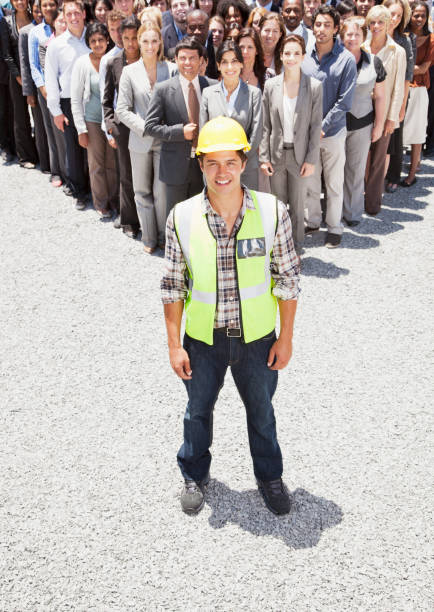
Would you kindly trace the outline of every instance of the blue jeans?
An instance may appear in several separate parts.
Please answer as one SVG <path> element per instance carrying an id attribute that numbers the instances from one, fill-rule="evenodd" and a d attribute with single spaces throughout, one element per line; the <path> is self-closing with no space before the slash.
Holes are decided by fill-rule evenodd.
<path id="1" fill-rule="evenodd" d="M 184 441 L 178 453 L 177 460 L 184 478 L 198 482 L 206 476 L 210 468 L 211 456 L 209 449 L 212 443 L 213 419 L 213 411 L 219 392 L 223 385 L 226 369 L 230 366 L 233 378 L 246 409 L 249 442 L 255 475 L 258 479 L 266 481 L 280 478 L 282 474 L 282 455 L 277 439 L 275 417 L 271 401 L 277 386 L 278 372 L 268 369 L 267 360 L 269 351 L 276 338 L 275 332 L 259 340 L 245 344 L 240 338 L 228 337 L 221 331 L 215 331 L 213 347 L 185 335 L 183 345 L 189 355 L 193 379 L 184 381 L 188 395 L 188 402 L 184 419 Z"/>

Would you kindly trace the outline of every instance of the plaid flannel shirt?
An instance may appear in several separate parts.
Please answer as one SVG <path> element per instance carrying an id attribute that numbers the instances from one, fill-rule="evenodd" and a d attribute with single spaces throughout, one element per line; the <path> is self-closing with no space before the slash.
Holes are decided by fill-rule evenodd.
<path id="1" fill-rule="evenodd" d="M 228 327 L 240 328 L 240 306 L 237 288 L 236 269 L 236 234 L 242 222 L 246 209 L 255 209 L 254 203 L 248 190 L 243 186 L 244 194 L 242 205 L 229 237 L 227 233 L 226 224 L 222 217 L 215 212 L 210 203 L 205 190 L 202 194 L 203 213 L 207 215 L 209 227 L 217 243 L 218 294 L 214 328 Z M 270 271 L 274 281 L 273 294 L 281 300 L 297 299 L 299 291 L 299 258 L 295 250 L 291 233 L 291 222 L 286 208 L 279 200 L 278 205 L 278 220 L 273 249 L 270 260 Z M 186 299 L 188 292 L 186 263 L 175 230 L 172 210 L 167 218 L 166 233 L 165 270 L 160 286 L 163 303 L 172 303 Z"/>

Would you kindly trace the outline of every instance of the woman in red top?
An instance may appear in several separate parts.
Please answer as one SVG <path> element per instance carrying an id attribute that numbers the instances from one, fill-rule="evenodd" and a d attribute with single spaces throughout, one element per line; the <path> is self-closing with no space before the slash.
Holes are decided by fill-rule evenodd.
<path id="1" fill-rule="evenodd" d="M 416 171 L 420 162 L 422 147 L 426 138 L 426 134 L 428 111 L 428 89 L 430 84 L 429 69 L 434 59 L 434 35 L 430 33 L 428 28 L 429 10 L 427 3 L 422 0 L 417 0 L 411 4 L 412 14 L 410 24 L 410 31 L 416 35 L 417 52 L 413 80 L 410 84 L 410 92 L 408 105 L 403 128 L 403 143 L 407 146 L 411 145 L 411 165 L 408 177 L 400 182 L 401 186 L 409 187 L 416 182 Z"/>

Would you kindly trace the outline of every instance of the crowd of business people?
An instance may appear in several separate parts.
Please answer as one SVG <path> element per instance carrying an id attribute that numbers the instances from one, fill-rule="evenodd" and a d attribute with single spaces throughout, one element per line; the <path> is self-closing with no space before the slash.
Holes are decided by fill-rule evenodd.
<path id="1" fill-rule="evenodd" d="M 208 120 L 224 114 L 240 122 L 251 145 L 242 179 L 246 188 L 271 192 L 289 207 L 296 247 L 300 251 L 305 235 L 318 230 L 324 219 L 327 229 L 325 244 L 332 249 L 340 244 L 344 227 L 360 224 L 363 213 L 374 216 L 380 211 L 384 192 L 412 186 L 416 181 L 422 153 L 434 154 L 434 97 L 430 79 L 434 57 L 434 39 L 430 26 L 430 5 L 423 0 L 385 0 L 381 5 L 372 0 L 333 0 L 325 5 L 318 0 L 257 1 L 251 7 L 241 0 L 155 0 L 95 0 L 90 4 L 77 0 L 17 0 L 2 0 L 0 11 L 0 146 L 5 162 L 16 160 L 25 169 L 38 168 L 49 176 L 52 185 L 72 197 L 77 210 L 85 209 L 90 197 L 97 212 L 133 239 L 140 235 L 147 254 L 164 247 L 166 218 L 175 204 L 203 190 L 203 179 L 195 152 L 199 130 Z M 404 146 L 412 150 L 408 174 L 402 178 Z"/>

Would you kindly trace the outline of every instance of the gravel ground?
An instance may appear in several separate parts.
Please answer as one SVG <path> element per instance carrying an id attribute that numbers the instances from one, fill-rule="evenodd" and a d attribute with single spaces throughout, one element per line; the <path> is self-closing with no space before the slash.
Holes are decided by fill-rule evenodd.
<path id="1" fill-rule="evenodd" d="M 295 507 L 289 516 L 278 519 L 267 511 L 256 490 L 249 456 L 243 408 L 229 374 L 216 408 L 212 476 L 203 511 L 197 518 L 181 514 L 178 498 L 181 484 L 175 458 L 181 439 L 185 392 L 168 365 L 159 290 L 163 258 L 143 254 L 140 243 L 129 239 L 90 209 L 78 213 L 67 197 L 50 187 L 46 176 L 14 166 L 0 166 L 1 371 L 0 484 L 0 607 L 1 611 L 256 610 L 330 610 L 433 611 L 433 412 L 433 297 L 434 163 L 424 161 L 417 185 L 386 196 L 382 213 L 345 232 L 341 248 L 331 251 L 323 248 L 324 231 L 309 238 L 303 258 L 302 294 L 297 315 L 293 361 L 281 375 L 275 402 L 279 436 L 285 461 L 285 480 L 292 492 Z"/>

